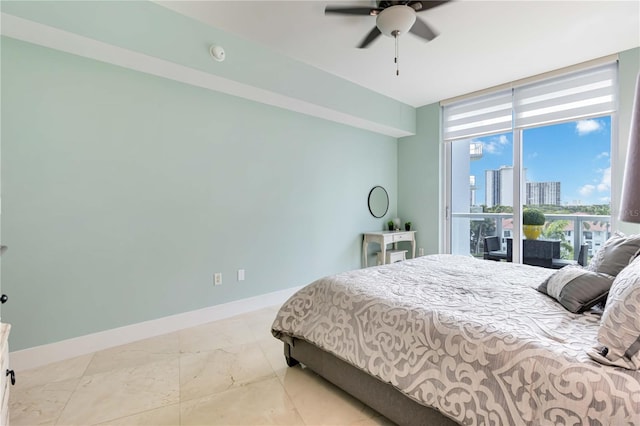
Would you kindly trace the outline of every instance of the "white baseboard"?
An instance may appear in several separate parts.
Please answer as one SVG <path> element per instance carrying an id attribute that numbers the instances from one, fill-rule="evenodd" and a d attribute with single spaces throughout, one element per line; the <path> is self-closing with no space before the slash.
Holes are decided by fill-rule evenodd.
<path id="1" fill-rule="evenodd" d="M 22 350 L 10 352 L 10 364 L 12 369 L 19 371 L 27 370 L 51 363 L 136 341 L 227 318 L 283 303 L 301 287 L 295 287 L 205 308 L 129 325 Z"/>

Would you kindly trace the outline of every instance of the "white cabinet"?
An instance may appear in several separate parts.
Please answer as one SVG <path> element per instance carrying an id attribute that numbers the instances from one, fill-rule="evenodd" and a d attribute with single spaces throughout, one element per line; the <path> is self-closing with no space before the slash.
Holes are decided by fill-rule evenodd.
<path id="1" fill-rule="evenodd" d="M 8 324 L 0 323 L 0 394 L 1 406 L 0 411 L 0 426 L 9 426 L 9 410 L 8 406 L 9 402 L 9 393 L 11 382 L 11 378 L 13 373 L 9 368 L 9 360 L 8 339 L 11 326 Z"/>
<path id="2" fill-rule="evenodd" d="M 368 245 L 371 241 L 379 244 L 381 249 L 381 259 L 386 260 L 386 245 L 403 241 L 407 241 L 411 242 L 412 258 L 415 258 L 415 235 L 416 231 L 381 231 L 375 232 L 364 233 L 363 238 L 363 263 L 366 268 L 368 266 L 367 257 L 368 249 Z"/>

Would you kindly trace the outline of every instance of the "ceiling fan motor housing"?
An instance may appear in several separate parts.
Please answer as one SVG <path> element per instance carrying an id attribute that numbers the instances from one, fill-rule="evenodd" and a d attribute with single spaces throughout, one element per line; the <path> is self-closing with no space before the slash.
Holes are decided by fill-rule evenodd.
<path id="1" fill-rule="evenodd" d="M 392 37 L 407 33 L 411 28 L 415 22 L 416 18 L 415 10 L 411 7 L 404 5 L 396 5 L 384 9 L 377 15 L 376 24 L 381 33 L 387 36 Z"/>

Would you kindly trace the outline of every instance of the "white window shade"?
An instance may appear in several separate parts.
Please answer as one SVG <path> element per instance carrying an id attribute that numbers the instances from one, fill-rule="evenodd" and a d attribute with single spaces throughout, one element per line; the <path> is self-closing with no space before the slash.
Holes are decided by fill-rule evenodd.
<path id="1" fill-rule="evenodd" d="M 469 138 L 482 135 L 510 131 L 512 127 L 512 94 L 511 89 L 463 101 L 445 106 L 443 112 L 443 137 L 445 141 Z"/>
<path id="2" fill-rule="evenodd" d="M 615 63 L 550 79 L 524 86 L 515 88 L 514 93 L 515 127 L 520 128 L 544 125 L 559 122 L 579 119 L 584 117 L 610 114 L 616 110 L 617 74 L 617 65 Z"/>

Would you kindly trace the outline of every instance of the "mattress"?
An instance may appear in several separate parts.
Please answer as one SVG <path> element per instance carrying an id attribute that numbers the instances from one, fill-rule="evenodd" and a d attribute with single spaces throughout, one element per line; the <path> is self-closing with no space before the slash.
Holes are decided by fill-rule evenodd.
<path id="1" fill-rule="evenodd" d="M 551 298 L 536 291 L 537 286 L 555 271 L 549 269 L 503 262 L 494 262 L 453 255 L 431 255 L 393 264 L 352 271 L 322 278 L 298 291 L 280 308 L 272 327 L 273 335 L 285 341 L 290 336 L 305 340 L 398 389 L 415 401 L 438 410 L 461 424 L 590 424 L 640 424 L 640 372 L 597 364 L 586 353 L 595 343 L 601 314 L 595 310 L 573 315 Z"/>

